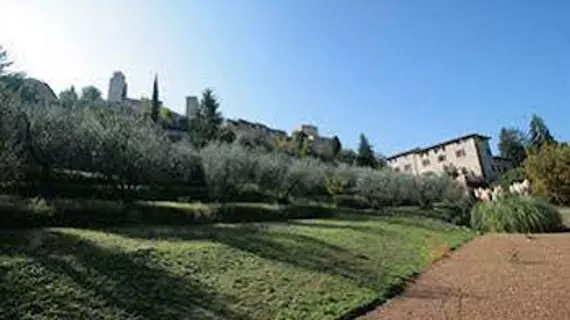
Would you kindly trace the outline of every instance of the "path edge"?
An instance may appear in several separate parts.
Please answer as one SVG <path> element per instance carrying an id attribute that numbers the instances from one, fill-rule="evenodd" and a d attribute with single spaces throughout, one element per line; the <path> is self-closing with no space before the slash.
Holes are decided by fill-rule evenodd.
<path id="1" fill-rule="evenodd" d="M 418 277 L 432 268 L 438 263 L 444 260 L 449 259 L 451 255 L 465 245 L 471 242 L 479 236 L 476 235 L 467 241 L 456 245 L 452 247 L 440 257 L 434 260 L 427 266 L 421 270 L 413 272 L 409 275 L 403 276 L 395 283 L 388 287 L 388 294 L 383 298 L 376 298 L 370 302 L 352 309 L 334 319 L 337 320 L 353 320 L 359 317 L 364 316 L 382 306 L 388 305 L 392 301 L 406 291 L 409 285 L 414 283 L 418 278 Z"/>

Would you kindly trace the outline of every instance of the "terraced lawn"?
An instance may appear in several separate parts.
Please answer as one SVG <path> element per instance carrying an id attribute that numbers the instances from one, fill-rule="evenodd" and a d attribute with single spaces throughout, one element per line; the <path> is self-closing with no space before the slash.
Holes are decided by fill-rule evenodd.
<path id="1" fill-rule="evenodd" d="M 383 217 L 363 215 L 344 215 L 336 218 L 312 220 L 299 220 L 280 223 L 222 224 L 181 227 L 136 227 L 94 230 L 61 228 L 9 231 L 0 231 L 0 318 L 13 319 L 282 319 L 337 319 L 357 307 L 392 296 L 407 277 L 425 268 L 448 249 L 469 240 L 473 235 L 467 231 L 432 220 L 416 217 Z"/>

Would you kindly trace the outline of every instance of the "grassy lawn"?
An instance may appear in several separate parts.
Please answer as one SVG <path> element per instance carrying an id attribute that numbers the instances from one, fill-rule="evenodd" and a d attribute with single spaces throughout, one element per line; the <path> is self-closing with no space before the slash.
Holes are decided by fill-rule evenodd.
<path id="1" fill-rule="evenodd" d="M 0 231 L 0 312 L 9 319 L 307 319 L 335 319 L 353 309 L 376 300 L 391 296 L 404 279 L 426 267 L 448 247 L 454 247 L 473 237 L 469 232 L 430 219 L 414 217 L 383 217 L 351 214 L 334 218 L 268 223 L 203 225 L 182 227 L 109 228 L 97 230 L 62 228 L 39 229 L 24 231 Z"/>

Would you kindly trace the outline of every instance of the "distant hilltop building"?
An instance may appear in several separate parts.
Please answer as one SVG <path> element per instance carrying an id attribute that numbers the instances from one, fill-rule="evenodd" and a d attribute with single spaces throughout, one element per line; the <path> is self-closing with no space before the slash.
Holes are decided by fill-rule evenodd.
<path id="1" fill-rule="evenodd" d="M 270 139 L 285 138 L 287 137 L 287 133 L 285 131 L 271 128 L 263 124 L 251 122 L 241 119 L 234 120 L 228 119 L 225 123 L 226 127 L 235 132 L 247 132 L 256 133 L 261 135 L 266 136 Z"/>
<path id="2" fill-rule="evenodd" d="M 170 119 L 164 119 L 160 122 L 172 140 L 177 141 L 183 139 L 188 135 L 190 120 L 195 117 L 199 106 L 199 99 L 195 96 L 187 96 L 185 99 L 185 115 L 181 115 L 170 110 Z M 227 119 L 224 124 L 228 128 L 237 134 L 242 133 L 246 133 L 255 134 L 259 136 L 266 137 L 268 141 L 274 142 L 280 139 L 288 139 L 290 138 L 285 131 L 271 128 L 263 124 L 251 122 L 241 119 Z M 142 105 L 142 100 L 128 98 L 128 86 L 125 75 L 120 71 L 115 71 L 109 81 L 109 85 L 107 99 L 110 103 L 123 103 L 131 106 L 137 109 L 141 109 Z M 314 151 L 323 155 L 332 155 L 333 150 L 332 145 L 332 138 L 322 137 L 319 135 L 317 126 L 311 125 L 302 125 L 300 129 L 295 131 L 302 131 L 308 138 Z"/>
<path id="3" fill-rule="evenodd" d="M 318 131 L 318 127 L 314 125 L 304 124 L 297 130 L 294 131 L 297 132 L 301 132 L 307 136 L 309 138 L 307 139 L 313 140 L 319 137 Z"/>
<path id="4" fill-rule="evenodd" d="M 142 105 L 142 99 L 136 99 L 128 98 L 128 86 L 125 75 L 120 71 L 115 71 L 109 81 L 109 86 L 108 90 L 107 101 L 111 103 L 121 103 L 132 107 L 136 109 L 140 109 Z M 159 101 L 160 106 L 162 107 L 162 103 L 163 102 Z"/>
<path id="5" fill-rule="evenodd" d="M 294 131 L 293 134 L 297 132 L 301 132 L 310 140 L 310 144 L 314 152 L 321 155 L 331 156 L 334 152 L 333 147 L 333 138 L 329 137 L 324 137 L 319 135 L 319 131 L 317 126 L 310 124 L 302 124 L 300 128 Z"/>
<path id="6" fill-rule="evenodd" d="M 126 80 L 124 74 L 120 71 L 115 71 L 112 77 L 109 82 L 108 99 L 109 102 L 121 102 L 127 98 L 127 85 Z"/>
<path id="7" fill-rule="evenodd" d="M 417 175 L 432 173 L 440 174 L 445 172 L 447 167 L 454 167 L 463 178 L 470 180 L 479 180 L 488 183 L 494 181 L 503 173 L 512 167 L 511 161 L 500 157 L 493 156 L 489 144 L 490 137 L 478 134 L 469 134 L 422 148 L 415 148 L 392 156 L 387 158 L 387 164 L 395 170 Z"/>

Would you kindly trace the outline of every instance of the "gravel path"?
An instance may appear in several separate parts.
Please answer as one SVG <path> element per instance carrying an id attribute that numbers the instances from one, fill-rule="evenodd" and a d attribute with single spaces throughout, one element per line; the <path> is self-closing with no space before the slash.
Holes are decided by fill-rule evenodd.
<path id="1" fill-rule="evenodd" d="M 530 238 L 524 235 L 487 235 L 475 239 L 447 258 L 438 262 L 409 286 L 404 294 L 362 317 L 357 320 L 394 319 L 421 319 L 464 320 L 482 319 L 522 320 L 531 319 L 565 320 L 570 319 L 570 233 L 562 234 L 534 235 Z"/>

